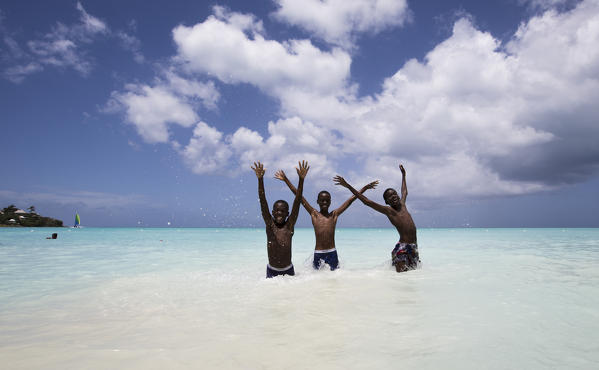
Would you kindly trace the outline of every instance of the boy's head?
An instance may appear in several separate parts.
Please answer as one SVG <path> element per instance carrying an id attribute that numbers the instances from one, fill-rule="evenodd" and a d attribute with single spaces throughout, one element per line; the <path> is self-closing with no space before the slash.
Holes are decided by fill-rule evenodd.
<path id="1" fill-rule="evenodd" d="M 272 216 L 276 225 L 284 225 L 289 214 L 289 207 L 288 203 L 284 200 L 278 200 L 273 204 L 272 215 Z"/>
<path id="2" fill-rule="evenodd" d="M 331 203 L 331 196 L 329 192 L 324 190 L 318 194 L 317 201 L 317 203 L 320 207 L 321 211 L 327 211 Z"/>
<path id="3" fill-rule="evenodd" d="M 392 208 L 399 209 L 401 208 L 401 204 L 399 195 L 398 195 L 396 190 L 392 188 L 389 188 L 384 191 L 383 196 L 385 203 L 392 207 Z"/>

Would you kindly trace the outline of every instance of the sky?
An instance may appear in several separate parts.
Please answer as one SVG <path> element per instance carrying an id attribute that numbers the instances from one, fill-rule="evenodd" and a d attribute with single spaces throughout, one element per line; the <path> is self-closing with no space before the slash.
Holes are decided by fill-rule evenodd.
<path id="1" fill-rule="evenodd" d="M 13 204 L 24 209 L 34 204 L 39 214 L 60 219 L 70 226 L 77 211 L 84 227 L 263 227 L 252 163 L 260 160 L 266 167 L 265 184 L 269 207 L 276 199 L 294 200 L 284 183 L 272 177 L 279 168 L 297 185 L 295 167 L 300 159 L 310 162 L 303 195 L 314 207 L 319 190 L 330 190 L 334 209 L 351 195 L 347 189 L 333 185 L 332 176 L 341 175 L 356 188 L 377 179 L 381 185 L 364 195 L 381 203 L 384 189 L 401 187 L 400 163 L 407 169 L 407 207 L 419 227 L 599 227 L 599 84 L 599 0 L 444 0 L 327 0 L 195 1 L 172 0 L 36 1 L 0 2 L 0 208 Z M 339 218 L 339 227 L 389 227 L 388 219 L 357 201 Z M 310 227 L 310 218 L 302 208 L 297 226 Z"/>

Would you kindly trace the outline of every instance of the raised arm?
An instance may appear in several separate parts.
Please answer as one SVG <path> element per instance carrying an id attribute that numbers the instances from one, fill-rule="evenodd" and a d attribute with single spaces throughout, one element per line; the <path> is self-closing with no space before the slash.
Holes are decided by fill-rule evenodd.
<path id="1" fill-rule="evenodd" d="M 264 167 L 263 169 L 263 164 L 259 162 L 254 162 L 254 166 L 250 168 L 254 171 L 258 179 L 258 192 L 260 203 L 262 216 L 264 220 L 267 225 L 272 219 L 272 218 L 269 212 L 268 204 L 265 196 L 264 183 L 263 179 L 265 172 Z"/>
<path id="2" fill-rule="evenodd" d="M 353 195 L 345 201 L 340 207 L 333 211 L 337 216 L 341 214 L 357 199 L 357 195 Z M 358 193 L 363 194 L 366 190 L 370 189 L 374 189 L 378 184 L 378 180 L 376 180 L 364 186 Z"/>
<path id="3" fill-rule="evenodd" d="M 290 182 L 283 170 L 278 170 L 275 174 L 275 178 L 280 180 L 286 183 L 289 188 L 293 193 L 295 195 L 297 194 L 297 190 L 294 185 Z M 304 207 L 309 214 L 312 214 L 313 211 L 316 211 L 314 209 L 302 195 L 301 200 L 301 202 Z"/>
<path id="4" fill-rule="evenodd" d="M 401 171 L 402 175 L 401 197 L 401 201 L 403 205 L 405 205 L 406 199 L 408 194 L 406 182 L 406 172 L 403 166 L 403 165 L 400 164 L 399 167 Z"/>
<path id="5" fill-rule="evenodd" d="M 377 203 L 369 199 L 359 192 L 346 182 L 344 178 L 338 175 L 333 178 L 335 185 L 340 185 L 347 188 L 359 199 L 366 205 L 383 214 L 388 215 L 391 208 Z"/>
<path id="6" fill-rule="evenodd" d="M 309 169 L 308 163 L 305 161 L 301 161 L 303 162 L 298 162 L 300 168 L 296 168 L 299 178 L 299 180 L 295 198 L 293 204 L 290 216 L 289 215 L 288 221 L 291 228 L 293 228 L 297 219 L 299 212 L 299 206 L 301 201 L 303 189 L 304 179 Z"/>

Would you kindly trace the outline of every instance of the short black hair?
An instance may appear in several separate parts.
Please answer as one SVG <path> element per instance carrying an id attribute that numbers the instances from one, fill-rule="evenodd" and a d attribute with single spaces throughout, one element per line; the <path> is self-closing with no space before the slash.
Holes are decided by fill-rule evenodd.
<path id="1" fill-rule="evenodd" d="M 396 193 L 398 192 L 394 189 L 392 188 L 388 188 L 384 191 L 383 196 L 384 200 L 387 200 L 387 192 L 390 191 L 394 191 Z"/>
<path id="2" fill-rule="evenodd" d="M 288 210 L 289 208 L 289 206 L 287 201 L 283 200 L 278 200 L 276 201 L 275 201 L 273 205 L 273 210 L 274 208 L 277 204 L 283 204 Z"/>
<path id="3" fill-rule="evenodd" d="M 325 190 L 323 190 L 319 192 L 317 198 L 320 197 L 321 194 L 325 194 L 329 195 L 329 197 L 331 196 L 329 192 Z"/>

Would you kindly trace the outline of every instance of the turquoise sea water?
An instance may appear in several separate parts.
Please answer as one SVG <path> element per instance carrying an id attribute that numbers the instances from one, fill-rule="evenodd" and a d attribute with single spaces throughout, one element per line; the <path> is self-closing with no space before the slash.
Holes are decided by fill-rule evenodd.
<path id="1" fill-rule="evenodd" d="M 422 229 L 417 233 L 423 268 L 397 275 L 389 266 L 390 252 L 398 237 L 392 229 L 338 229 L 336 239 L 342 269 L 335 272 L 311 270 L 314 237 L 312 229 L 297 229 L 293 242 L 293 262 L 298 275 L 265 280 L 266 240 L 264 229 L 52 229 L 0 228 L 0 364 L 7 369 L 187 369 L 210 368 L 239 369 L 389 369 L 404 368 L 431 369 L 597 369 L 599 365 L 599 229 Z M 58 232 L 58 240 L 45 240 L 53 232 Z"/>

